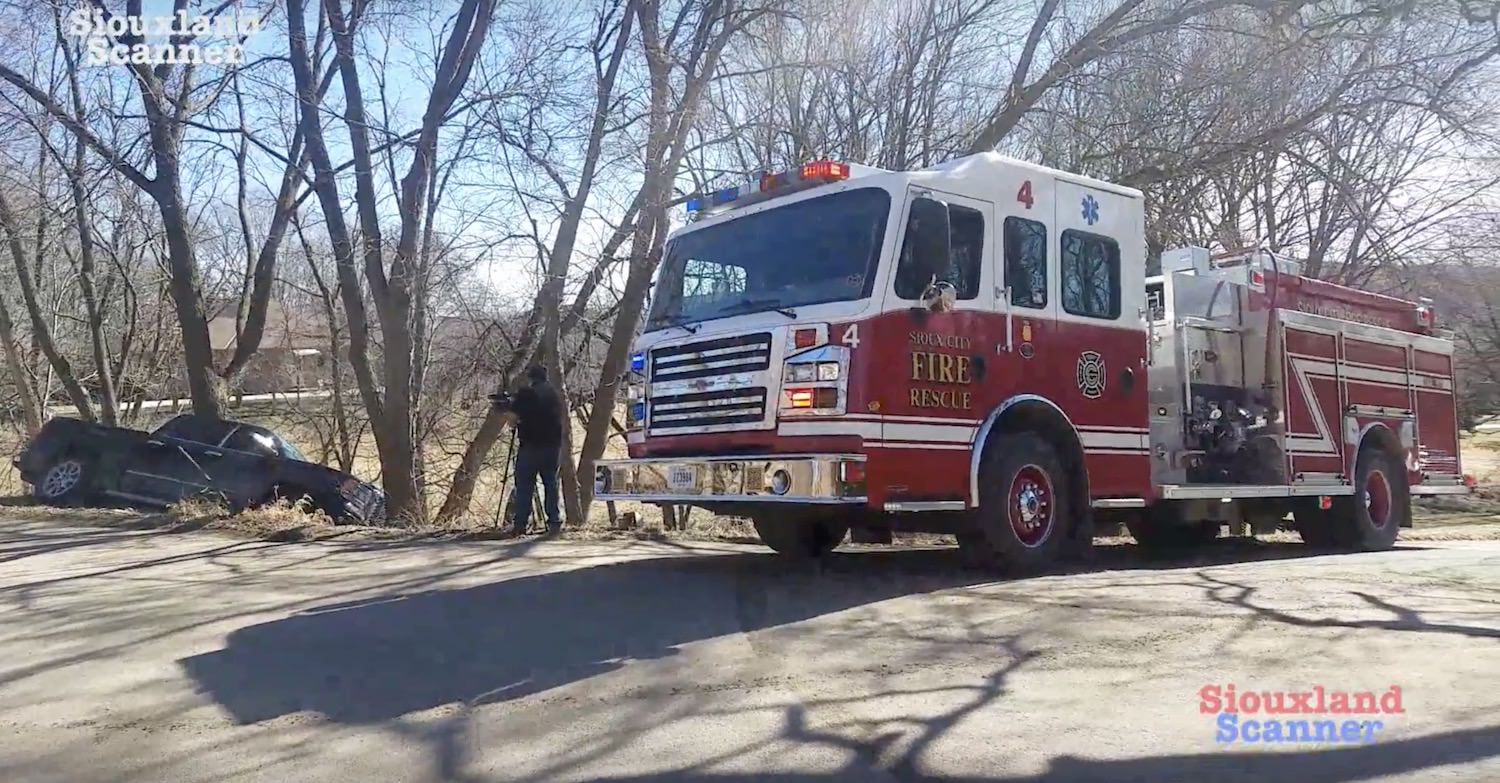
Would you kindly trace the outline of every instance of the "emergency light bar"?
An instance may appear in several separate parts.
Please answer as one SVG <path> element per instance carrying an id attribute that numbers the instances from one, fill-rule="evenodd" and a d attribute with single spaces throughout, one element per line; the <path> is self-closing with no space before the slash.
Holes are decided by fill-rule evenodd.
<path id="1" fill-rule="evenodd" d="M 850 167 L 847 163 L 825 160 L 808 162 L 798 169 L 771 174 L 764 174 L 758 180 L 689 198 L 685 204 L 690 217 L 700 217 L 720 207 L 740 207 L 814 186 L 844 180 L 850 178 Z"/>

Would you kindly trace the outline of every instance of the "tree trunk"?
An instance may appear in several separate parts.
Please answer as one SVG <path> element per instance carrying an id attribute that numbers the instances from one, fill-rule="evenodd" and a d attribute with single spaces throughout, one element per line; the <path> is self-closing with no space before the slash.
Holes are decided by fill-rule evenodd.
<path id="1" fill-rule="evenodd" d="M 609 433 L 609 424 L 614 414 L 619 389 L 657 259 L 654 250 L 662 240 L 659 236 L 665 229 L 664 221 L 660 231 L 656 230 L 663 190 L 657 186 L 648 188 L 646 203 L 654 206 L 646 208 L 637 224 L 628 274 L 620 305 L 613 322 L 612 334 L 616 336 L 608 346 L 594 394 L 594 401 L 576 471 L 580 476 L 593 477 L 595 463 L 603 454 Z M 580 486 L 580 505 L 585 515 L 592 501 L 593 485 L 591 479 Z"/>
<path id="2" fill-rule="evenodd" d="M 153 194 L 157 201 L 168 246 L 169 288 L 182 337 L 183 356 L 193 411 L 197 415 L 218 419 L 223 418 L 223 384 L 214 370 L 214 362 L 206 318 L 199 295 L 198 272 L 187 217 L 176 175 L 176 150 L 164 150 L 162 156 L 172 159 L 170 174 L 158 164 L 158 192 Z"/>
<path id="3" fill-rule="evenodd" d="M 40 429 L 42 424 L 42 415 L 37 401 L 33 393 L 21 353 L 15 340 L 13 323 L 4 301 L 0 298 L 0 341 L 3 345 L 4 356 L 7 372 L 15 388 L 22 415 L 22 419 L 28 438 L 35 435 Z"/>

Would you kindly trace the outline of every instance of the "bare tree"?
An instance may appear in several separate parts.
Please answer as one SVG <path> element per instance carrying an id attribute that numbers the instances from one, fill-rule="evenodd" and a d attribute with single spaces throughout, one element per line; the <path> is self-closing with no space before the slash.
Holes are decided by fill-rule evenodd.
<path id="1" fill-rule="evenodd" d="M 340 0 L 326 0 L 322 8 L 335 43 L 334 59 L 342 82 L 346 118 L 354 162 L 355 200 L 359 222 L 363 278 L 374 304 L 382 340 L 381 384 L 377 387 L 369 356 L 369 328 L 351 234 L 344 220 L 338 184 L 321 127 L 320 107 L 307 45 L 304 2 L 289 0 L 287 8 L 291 58 L 298 94 L 301 125 L 315 175 L 314 184 L 338 261 L 339 286 L 351 335 L 350 359 L 375 436 L 391 515 L 418 519 L 426 514 L 416 481 L 412 405 L 412 273 L 424 211 L 422 207 L 437 153 L 440 130 L 464 88 L 485 39 L 494 10 L 494 0 L 463 0 L 441 52 L 409 167 L 400 182 L 400 230 L 390 264 L 386 265 L 369 123 L 356 54 L 359 3 L 349 13 Z"/>
<path id="2" fill-rule="evenodd" d="M 184 137 L 194 118 L 218 97 L 233 69 L 219 74 L 215 83 L 200 82 L 201 71 L 192 64 L 166 61 L 156 65 L 136 61 L 122 66 L 135 84 L 143 118 L 152 174 L 148 176 L 138 165 L 47 92 L 15 70 L 0 64 L 0 78 L 18 89 L 75 136 L 78 144 L 87 147 L 154 201 L 167 249 L 171 296 L 181 335 L 183 361 L 194 409 L 203 416 L 221 416 L 223 385 L 217 377 L 204 306 L 200 294 L 200 271 L 193 234 L 192 217 L 183 190 L 182 159 Z M 126 32 L 112 39 L 114 45 L 129 47 L 147 44 L 144 36 L 128 26 Z M 138 18 L 142 16 L 142 0 L 127 0 L 123 16 Z M 252 341 L 259 336 L 250 331 L 240 343 L 240 352 L 253 354 L 258 346 Z M 178 32 L 170 43 L 179 46 L 191 45 L 196 37 L 191 32 Z M 94 9 L 107 21 L 115 16 L 100 0 L 95 0 Z M 210 18 L 227 12 L 236 4 L 225 2 L 210 10 Z M 186 13 L 187 0 L 174 0 L 173 13 Z M 267 257 L 275 259 L 274 243 Z M 280 233 L 271 232 L 279 243 Z M 251 315 L 246 322 L 263 316 Z"/>
<path id="3" fill-rule="evenodd" d="M 77 379 L 71 364 L 58 347 L 38 296 L 30 265 L 23 248 L 19 221 L 4 190 L 0 188 L 0 229 L 7 234 L 7 247 L 11 256 L 31 324 L 33 338 L 81 416 L 88 420 L 94 420 L 94 410 L 91 399 Z"/>
<path id="4" fill-rule="evenodd" d="M 695 127 L 705 92 L 726 47 L 744 29 L 774 9 L 768 6 L 745 6 L 735 0 L 709 0 L 701 4 L 687 3 L 669 15 L 658 2 L 638 2 L 636 12 L 648 80 L 648 115 L 642 168 L 641 211 L 633 231 L 625 285 L 611 331 L 614 337 L 607 350 L 592 397 L 593 403 L 576 471 L 585 480 L 579 481 L 579 519 L 569 521 L 580 525 L 591 503 L 593 467 L 604 451 L 631 341 L 638 328 L 649 283 L 658 263 L 669 227 L 666 212 L 687 147 L 690 131 Z"/>
<path id="5" fill-rule="evenodd" d="M 529 163 L 538 167 L 556 189 L 561 206 L 550 246 L 545 253 L 546 264 L 542 284 L 526 319 L 523 338 L 506 363 L 501 377 L 513 377 L 525 364 L 546 359 L 555 383 L 567 391 L 558 347 L 580 318 L 626 233 L 619 230 L 596 260 L 566 316 L 562 315 L 562 297 L 582 225 L 598 173 L 612 119 L 618 112 L 617 81 L 628 50 L 638 0 L 606 0 L 599 10 L 589 44 L 593 86 L 592 100 L 585 116 L 588 128 L 580 143 L 581 153 L 576 173 L 565 172 L 498 114 L 488 113 L 485 119 L 495 127 L 502 144 L 518 149 Z M 439 521 L 451 521 L 467 511 L 481 464 L 503 431 L 503 418 L 498 410 L 489 408 L 475 435 L 465 449 L 448 494 L 438 514 Z M 582 516 L 575 480 L 567 499 L 567 515 L 575 524 Z M 633 206 L 627 212 L 627 222 L 636 210 Z M 541 236 L 536 236 L 537 247 L 542 247 Z"/>

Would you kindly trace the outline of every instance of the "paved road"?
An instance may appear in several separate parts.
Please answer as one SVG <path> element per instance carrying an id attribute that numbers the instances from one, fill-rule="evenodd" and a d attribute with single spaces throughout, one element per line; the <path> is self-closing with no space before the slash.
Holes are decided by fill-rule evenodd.
<path id="1" fill-rule="evenodd" d="M 0 516 L 0 781 L 330 781 L 668 780 L 686 783 L 955 780 L 998 783 L 1044 780 L 1143 781 L 1500 781 L 1500 544 L 1444 544 L 1361 556 L 1310 557 L 1298 546 L 1222 546 L 1198 563 L 1142 563 L 1128 547 L 1109 548 L 1094 571 L 1004 582 L 958 571 L 952 551 L 861 551 L 838 554 L 822 567 L 792 568 L 749 546 L 627 543 L 419 544 L 250 542 L 206 533 L 168 535 L 8 521 Z M 1402 689 L 1404 713 L 1387 717 L 1373 744 L 1266 747 L 1216 744 L 1214 716 L 1200 713 L 1198 690 L 1211 682 L 1253 688 Z"/>

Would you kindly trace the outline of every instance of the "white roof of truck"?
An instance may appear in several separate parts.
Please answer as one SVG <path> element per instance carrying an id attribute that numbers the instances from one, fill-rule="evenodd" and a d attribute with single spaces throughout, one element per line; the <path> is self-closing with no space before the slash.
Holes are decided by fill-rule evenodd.
<path id="1" fill-rule="evenodd" d="M 979 153 L 958 158 L 918 170 L 936 172 L 969 174 L 965 169 L 979 169 L 981 173 L 984 168 L 999 167 L 1023 168 L 1040 175 L 1131 198 L 1143 198 L 1143 194 L 1140 190 L 1085 176 L 1051 168 L 991 151 Z"/>

